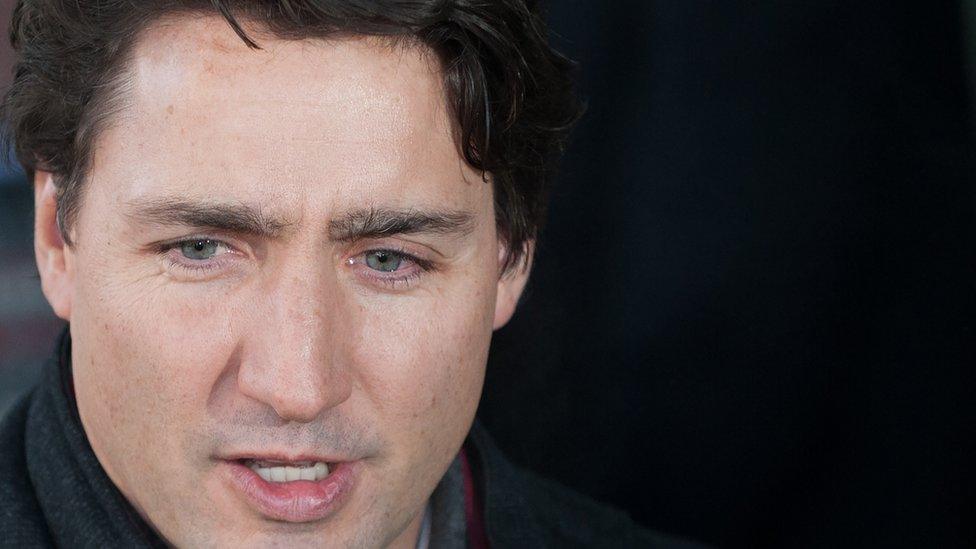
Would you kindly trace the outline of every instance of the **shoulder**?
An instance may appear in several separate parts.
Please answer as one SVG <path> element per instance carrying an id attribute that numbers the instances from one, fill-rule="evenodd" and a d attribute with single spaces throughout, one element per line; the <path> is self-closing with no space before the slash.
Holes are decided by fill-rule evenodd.
<path id="1" fill-rule="evenodd" d="M 42 511 L 35 495 L 27 467 L 24 437 L 31 400 L 31 394 L 23 396 L 5 412 L 0 420 L 0 484 L 3 488 L 0 492 L 0 531 L 3 535 L 0 539 L 0 547 L 44 547 L 52 545 Z"/>
<path id="2" fill-rule="evenodd" d="M 555 546 L 564 547 L 610 547 L 633 548 L 639 547 L 669 549 L 705 549 L 702 545 L 649 530 L 637 524 L 623 511 L 587 497 L 560 484 L 519 468 L 516 473 L 524 487 L 523 493 L 527 503 L 539 524 L 543 526 Z"/>
<path id="3" fill-rule="evenodd" d="M 702 545 L 657 533 L 638 525 L 625 513 L 613 507 L 596 501 L 553 481 L 543 478 L 508 461 L 483 429 L 476 424 L 469 439 L 476 451 L 486 524 L 493 547 L 520 547 L 527 543 L 539 547 L 580 548 L 587 547 L 616 548 L 705 549 Z"/>

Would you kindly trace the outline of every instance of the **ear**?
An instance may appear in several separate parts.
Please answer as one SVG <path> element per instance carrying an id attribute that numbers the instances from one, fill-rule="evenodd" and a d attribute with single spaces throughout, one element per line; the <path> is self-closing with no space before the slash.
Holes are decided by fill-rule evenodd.
<path id="1" fill-rule="evenodd" d="M 534 241 L 528 241 L 525 246 L 524 262 L 521 262 L 510 270 L 501 274 L 497 285 L 495 310 L 493 326 L 494 331 L 501 328 L 509 321 L 514 313 L 520 297 L 528 280 L 531 269 L 534 249 Z M 503 266 L 508 253 L 507 247 L 503 244 L 499 244 L 499 267 Z"/>
<path id="2" fill-rule="evenodd" d="M 73 283 L 73 270 L 70 266 L 70 249 L 65 245 L 60 232 L 57 219 L 57 196 L 52 174 L 48 172 L 36 170 L 34 180 L 35 208 L 35 254 L 44 294 L 57 316 L 65 320 L 70 318 Z"/>

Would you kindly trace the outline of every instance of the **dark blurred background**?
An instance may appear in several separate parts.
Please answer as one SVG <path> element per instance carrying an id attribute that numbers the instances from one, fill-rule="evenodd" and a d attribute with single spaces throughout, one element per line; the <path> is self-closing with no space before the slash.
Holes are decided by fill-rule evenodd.
<path id="1" fill-rule="evenodd" d="M 976 382 L 976 191 L 976 115 L 976 1 L 944 2 L 841 1 L 787 2 L 567 0 L 548 3 L 555 43 L 581 63 L 580 84 L 589 108 L 566 155 L 527 297 L 514 321 L 496 335 L 480 417 L 514 461 L 624 508 L 645 525 L 726 547 L 976 547 Z M 0 408 L 33 377 L 40 360 L 50 352 L 58 325 L 41 298 L 31 251 L 31 195 L 21 175 L 7 172 L 0 179 Z M 3 75 L 8 75 L 9 53 L 1 53 Z"/>

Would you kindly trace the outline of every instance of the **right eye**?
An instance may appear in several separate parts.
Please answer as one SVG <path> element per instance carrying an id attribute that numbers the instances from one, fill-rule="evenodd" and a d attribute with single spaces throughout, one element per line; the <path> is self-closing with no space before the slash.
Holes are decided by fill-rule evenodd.
<path id="1" fill-rule="evenodd" d="M 234 247 L 221 240 L 205 237 L 197 237 L 173 241 L 159 245 L 157 250 L 172 273 L 200 278 L 204 274 L 215 273 L 233 264 L 233 260 L 241 256 Z"/>

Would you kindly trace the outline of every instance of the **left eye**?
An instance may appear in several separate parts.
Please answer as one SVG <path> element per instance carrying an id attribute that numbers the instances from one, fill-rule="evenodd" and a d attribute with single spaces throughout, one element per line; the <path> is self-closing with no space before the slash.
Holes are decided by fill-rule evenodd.
<path id="1" fill-rule="evenodd" d="M 375 251 L 366 252 L 365 257 L 365 262 L 370 269 L 382 272 L 393 272 L 397 270 L 404 258 L 398 253 L 386 250 L 377 250 Z"/>
<path id="2" fill-rule="evenodd" d="M 185 258 L 198 261 L 204 261 L 212 258 L 218 254 L 222 245 L 220 242 L 209 239 L 196 239 L 180 243 L 180 251 Z"/>

